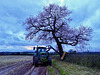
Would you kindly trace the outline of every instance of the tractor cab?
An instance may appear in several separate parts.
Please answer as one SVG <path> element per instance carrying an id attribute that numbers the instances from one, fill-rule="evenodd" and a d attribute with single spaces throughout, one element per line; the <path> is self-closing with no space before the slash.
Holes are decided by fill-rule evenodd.
<path id="1" fill-rule="evenodd" d="M 47 51 L 46 47 L 39 47 L 38 46 L 37 51 L 36 53 L 39 58 L 39 59 L 44 58 L 46 58 L 44 59 L 48 58 L 49 54 Z"/>
<path id="2" fill-rule="evenodd" d="M 46 48 L 44 47 L 38 47 L 37 50 L 36 54 L 37 52 L 37 54 L 42 52 L 46 52 Z"/>

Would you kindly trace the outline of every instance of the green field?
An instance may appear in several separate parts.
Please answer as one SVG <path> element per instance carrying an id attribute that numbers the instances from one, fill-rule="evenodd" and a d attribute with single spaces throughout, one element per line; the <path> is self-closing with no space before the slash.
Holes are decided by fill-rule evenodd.
<path id="1" fill-rule="evenodd" d="M 84 54 L 86 55 L 82 54 L 67 54 L 64 61 L 67 62 L 74 64 L 76 64 L 82 66 L 86 66 L 87 67 L 100 69 L 100 54 Z M 57 54 L 56 56 L 52 56 L 52 58 L 59 60 L 60 60 L 59 56 Z"/>
<path id="2" fill-rule="evenodd" d="M 53 62 L 52 66 L 57 69 L 60 74 L 63 75 L 100 75 L 100 55 L 94 55 L 96 54 L 92 55 L 87 55 L 73 54 L 69 54 L 68 56 L 67 54 L 64 61 L 61 61 L 58 55 L 56 55 L 52 56 L 53 60 Z M 52 70 L 54 69 L 49 67 L 51 74 L 52 75 L 53 72 L 55 74 L 54 70 Z"/>
<path id="3" fill-rule="evenodd" d="M 100 75 L 100 71 L 98 70 L 86 67 L 73 64 L 63 61 L 55 60 L 53 58 L 53 62 L 52 66 L 57 69 L 60 74 L 63 75 Z M 48 67 L 50 68 L 48 69 L 50 73 L 50 75 L 54 75 L 55 73 L 53 69 L 53 68 Z"/>

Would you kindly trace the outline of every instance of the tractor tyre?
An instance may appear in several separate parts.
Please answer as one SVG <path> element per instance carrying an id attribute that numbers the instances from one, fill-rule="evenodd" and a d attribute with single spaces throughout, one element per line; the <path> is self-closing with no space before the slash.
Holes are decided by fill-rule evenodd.
<path id="1" fill-rule="evenodd" d="M 52 61 L 51 57 L 48 57 L 48 65 L 52 66 L 50 65 L 52 65 Z"/>
<path id="2" fill-rule="evenodd" d="M 35 57 L 34 60 L 35 67 L 38 67 L 38 57 Z"/>
<path id="3" fill-rule="evenodd" d="M 33 56 L 33 61 L 32 63 L 34 66 L 35 62 L 35 56 Z"/>

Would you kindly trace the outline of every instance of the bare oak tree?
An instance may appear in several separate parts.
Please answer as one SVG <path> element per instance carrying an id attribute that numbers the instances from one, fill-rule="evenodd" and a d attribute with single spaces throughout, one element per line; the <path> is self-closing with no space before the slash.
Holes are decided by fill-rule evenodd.
<path id="1" fill-rule="evenodd" d="M 58 49 L 58 50 L 61 54 L 61 55 L 63 54 L 63 50 L 62 45 L 63 44 L 74 46 L 78 45 L 76 44 L 86 43 L 84 42 L 89 41 L 91 32 L 92 32 L 92 29 L 87 27 L 81 26 L 78 28 L 71 28 L 69 24 L 72 19 L 71 20 L 70 15 L 72 12 L 68 10 L 66 6 L 61 6 L 53 4 L 49 4 L 51 5 L 44 7 L 44 8 L 43 12 L 39 13 L 36 17 L 30 16 L 27 18 L 24 24 L 26 25 L 26 29 L 29 33 L 26 35 L 26 39 L 28 40 L 32 40 L 34 37 L 39 36 L 36 38 L 39 42 L 40 40 L 49 41 L 47 40 L 51 41 L 53 40 L 57 43 Z"/>

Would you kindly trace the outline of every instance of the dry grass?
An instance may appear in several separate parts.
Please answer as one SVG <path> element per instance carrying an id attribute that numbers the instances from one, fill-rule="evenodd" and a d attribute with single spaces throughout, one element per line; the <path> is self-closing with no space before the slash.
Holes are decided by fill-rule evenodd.
<path id="1" fill-rule="evenodd" d="M 11 64 L 11 63 L 15 63 L 19 62 L 24 61 L 32 60 L 32 56 L 26 56 L 14 55 L 10 55 L 6 56 L 0 56 L 0 65 Z"/>

